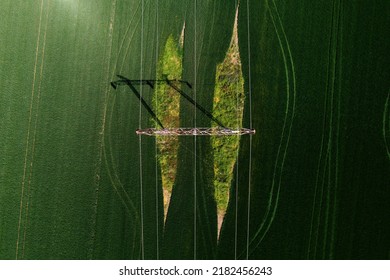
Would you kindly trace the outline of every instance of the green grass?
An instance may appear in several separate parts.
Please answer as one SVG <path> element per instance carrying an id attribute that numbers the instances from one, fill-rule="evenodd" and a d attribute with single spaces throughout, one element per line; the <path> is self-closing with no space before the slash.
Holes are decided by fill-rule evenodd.
<path id="1" fill-rule="evenodd" d="M 244 93 L 244 82 L 241 69 L 241 62 L 239 54 L 237 31 L 235 24 L 231 43 L 224 60 L 218 65 L 216 71 L 213 110 L 213 115 L 222 122 L 225 126 L 235 128 L 241 127 L 242 123 L 242 116 L 245 96 Z M 236 161 L 239 144 L 239 137 L 231 136 L 226 137 L 212 137 L 212 144 L 214 156 L 214 170 L 215 176 L 214 180 L 215 196 L 219 215 L 223 216 L 226 210 L 229 199 L 229 189 L 232 181 L 234 165 Z M 177 166 L 178 140 L 177 136 L 162 137 L 157 137 L 157 142 L 159 150 L 158 156 L 162 172 L 162 179 L 164 191 L 164 207 L 166 211 L 169 204 L 169 200 L 175 179 Z M 155 92 L 153 103 L 158 117 L 165 127 L 180 127 L 180 122 L 179 110 L 180 102 L 180 95 L 170 87 L 166 85 L 160 85 Z M 163 76 L 167 75 L 169 79 L 180 79 L 182 74 L 182 38 L 175 38 L 170 34 L 165 44 L 164 51 L 158 63 L 157 75 L 157 79 L 161 79 Z"/>
<path id="2" fill-rule="evenodd" d="M 166 213 L 169 202 L 176 174 L 177 166 L 178 140 L 177 136 L 160 137 L 157 137 L 158 150 L 159 150 L 158 156 L 161 167 L 162 180 L 164 193 L 164 208 Z M 153 104 L 156 111 L 156 114 L 165 127 L 179 127 L 180 123 L 179 115 L 180 95 L 173 89 L 167 85 L 159 85 L 157 88 L 153 97 Z M 159 61 L 157 69 L 157 75 L 156 79 L 160 79 L 166 76 L 170 79 L 180 79 L 182 74 L 182 45 L 179 40 L 170 35 L 166 41 L 163 53 Z"/>
<path id="3" fill-rule="evenodd" d="M 217 66 L 215 85 L 213 111 L 213 115 L 222 122 L 225 126 L 233 128 L 238 128 L 242 126 L 242 117 L 245 97 L 244 90 L 244 81 L 241 69 L 241 61 L 239 51 L 236 24 L 235 25 L 232 40 L 224 61 Z M 229 136 L 227 137 L 212 137 L 212 143 L 214 158 L 214 170 L 215 176 L 214 180 L 215 192 L 215 197 L 219 214 L 223 215 L 226 211 L 229 199 L 229 191 L 233 175 L 234 165 L 236 161 L 240 138 L 236 136 Z"/>

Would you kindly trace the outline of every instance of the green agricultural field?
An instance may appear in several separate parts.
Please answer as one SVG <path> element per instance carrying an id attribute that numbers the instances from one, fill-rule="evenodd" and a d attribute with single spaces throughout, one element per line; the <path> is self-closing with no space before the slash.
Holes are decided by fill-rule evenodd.
<path id="1" fill-rule="evenodd" d="M 366 1 L 206 0 L 90 0 L 2 0 L 0 17 L 0 259 L 386 259 L 390 257 L 388 220 L 390 173 L 390 72 L 387 4 L 379 0 Z M 170 78 L 188 81 L 193 86 L 185 91 L 226 126 L 256 129 L 255 135 L 212 137 L 160 137 L 138 136 L 135 131 L 140 128 L 156 127 L 156 123 L 128 86 L 111 87 L 110 82 L 118 80 L 117 73 L 133 80 Z M 166 85 L 151 86 L 136 86 L 141 95 L 167 127 L 215 127 L 216 123 Z"/>

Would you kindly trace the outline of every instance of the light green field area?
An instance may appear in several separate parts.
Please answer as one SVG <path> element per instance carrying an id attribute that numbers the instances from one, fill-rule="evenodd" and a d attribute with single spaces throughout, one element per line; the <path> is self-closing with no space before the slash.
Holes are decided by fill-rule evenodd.
<path id="1" fill-rule="evenodd" d="M 388 18 L 384 1 L 329 1 L 241 0 L 236 18 L 237 1 L 215 0 L 125 0 L 90 1 L 68 0 L 2 0 L 0 18 L 0 259 L 355 259 L 389 259 L 387 222 L 389 169 L 389 65 Z M 159 138 L 135 135 L 136 129 L 156 126 L 129 87 L 120 85 L 115 91 L 109 83 L 118 79 L 117 73 L 133 80 L 160 78 L 163 74 L 191 82 L 193 86 L 188 93 L 217 118 L 230 127 L 256 128 L 256 135 L 237 137 L 197 137 Z M 141 95 L 169 127 L 211 127 L 215 125 L 191 104 L 161 84 L 154 89 L 147 86 L 136 86 Z M 237 17 L 237 35 L 232 31 Z"/>
<path id="2" fill-rule="evenodd" d="M 242 114 L 244 102 L 244 97 L 243 80 L 238 46 L 237 27 L 235 22 L 234 30 L 229 48 L 223 61 L 217 65 L 212 115 L 228 127 L 235 128 L 241 127 Z M 229 190 L 232 178 L 234 165 L 236 161 L 238 151 L 239 137 L 235 136 L 221 137 L 215 136 L 211 136 L 213 150 L 215 178 L 214 177 L 215 198 L 220 219 L 223 219 L 229 198 Z M 159 149 L 158 155 L 162 173 L 162 182 L 164 193 L 164 208 L 166 213 L 168 208 L 173 185 L 175 180 L 177 167 L 178 145 L 179 141 L 178 136 L 162 137 L 157 137 L 157 141 Z M 153 104 L 158 117 L 165 127 L 174 128 L 180 127 L 180 117 L 179 112 L 180 94 L 176 91 L 167 85 L 157 86 L 156 94 L 154 96 Z M 182 37 L 175 40 L 171 35 L 167 40 L 163 53 L 160 59 L 156 79 L 161 79 L 166 76 L 170 79 L 181 79 L 182 71 L 183 46 L 180 42 L 185 38 Z M 218 124 L 212 123 L 212 127 Z M 183 90 L 187 91 L 188 87 Z"/>

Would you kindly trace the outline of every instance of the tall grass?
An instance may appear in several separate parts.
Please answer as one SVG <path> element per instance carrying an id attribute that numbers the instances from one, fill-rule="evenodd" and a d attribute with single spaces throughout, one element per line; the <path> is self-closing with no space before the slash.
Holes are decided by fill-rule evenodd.
<path id="1" fill-rule="evenodd" d="M 241 62 L 239 53 L 236 23 L 234 29 L 230 46 L 223 61 L 217 67 L 215 82 L 213 113 L 214 116 L 227 126 L 235 128 L 241 127 L 244 102 L 244 82 L 241 67 Z M 229 198 L 229 188 L 232 178 L 234 165 L 236 161 L 237 151 L 239 144 L 239 137 L 232 136 L 230 137 L 212 137 L 212 145 L 214 153 L 214 166 L 215 176 L 214 181 L 215 195 L 220 220 L 226 211 Z M 177 136 L 162 137 L 157 137 L 157 143 L 159 151 L 158 155 L 162 173 L 162 178 L 164 193 L 164 208 L 166 213 L 169 203 L 169 201 L 176 175 L 178 146 L 179 142 Z M 180 95 L 170 87 L 166 85 L 159 85 L 156 90 L 153 102 L 158 117 L 165 127 L 180 127 L 180 122 L 179 110 L 180 102 Z M 157 73 L 157 80 L 167 75 L 169 79 L 180 79 L 182 75 L 182 58 L 183 54 L 182 39 L 175 39 L 171 34 L 166 41 L 164 51 L 159 61 Z"/>

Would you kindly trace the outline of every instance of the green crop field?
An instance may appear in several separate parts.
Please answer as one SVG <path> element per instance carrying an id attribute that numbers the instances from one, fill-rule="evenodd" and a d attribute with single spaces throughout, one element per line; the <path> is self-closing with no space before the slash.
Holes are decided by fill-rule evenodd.
<path id="1" fill-rule="evenodd" d="M 390 124 L 389 6 L 386 1 L 192 0 L 94 0 L 1 0 L 0 17 L 0 259 L 390 259 L 390 228 L 388 224 L 390 173 Z M 117 80 L 117 74 L 133 79 L 159 79 L 166 75 L 192 83 L 188 93 L 208 111 L 230 127 L 240 126 L 257 130 L 255 135 L 216 137 L 191 136 L 171 138 L 139 136 L 134 132 L 139 128 L 156 127 L 155 123 L 128 86 L 111 87 L 110 82 Z M 191 104 L 166 87 L 136 86 L 140 93 L 168 126 L 193 127 L 215 127 L 214 123 Z"/>

